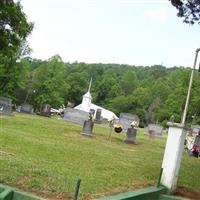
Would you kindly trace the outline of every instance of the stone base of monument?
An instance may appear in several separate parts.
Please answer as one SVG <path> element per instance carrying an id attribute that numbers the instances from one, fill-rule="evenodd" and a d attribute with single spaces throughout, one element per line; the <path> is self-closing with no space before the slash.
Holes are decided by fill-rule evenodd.
<path id="1" fill-rule="evenodd" d="M 94 119 L 94 123 L 98 124 L 102 124 L 104 122 L 101 120 Z"/>
<path id="2" fill-rule="evenodd" d="M 81 135 L 92 137 L 92 134 L 94 123 L 92 120 L 86 120 L 84 123 L 82 133 L 81 131 Z"/>
<path id="3" fill-rule="evenodd" d="M 126 136 L 126 140 L 125 138 L 124 143 L 129 144 L 135 144 L 136 142 L 137 129 L 133 128 L 128 128 L 127 131 Z"/>

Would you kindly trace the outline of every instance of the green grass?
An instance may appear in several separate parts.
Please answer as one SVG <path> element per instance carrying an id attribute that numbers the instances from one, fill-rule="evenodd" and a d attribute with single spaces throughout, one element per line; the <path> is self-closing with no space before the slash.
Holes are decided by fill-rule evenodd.
<path id="1" fill-rule="evenodd" d="M 112 141 L 108 140 L 109 128 L 105 125 L 95 124 L 92 138 L 88 138 L 81 135 L 82 126 L 53 118 L 47 118 L 35 115 L 17 114 L 11 117 L 0 115 L 0 182 L 43 196 L 48 197 L 52 196 L 55 199 L 64 196 L 65 192 L 74 190 L 71 185 L 72 181 L 78 178 L 82 178 L 80 199 L 90 199 L 104 194 L 115 193 L 143 187 L 155 184 L 158 178 L 163 156 L 166 139 L 166 136 L 162 138 L 151 139 L 144 134 L 142 128 L 138 132 L 136 145 L 129 145 L 122 143 L 125 137 L 125 133 L 116 134 L 112 132 Z M 182 162 L 178 184 L 180 186 L 186 187 L 197 191 L 200 190 L 200 174 L 199 172 L 200 160 L 195 158 L 189 157 L 185 154 Z"/>

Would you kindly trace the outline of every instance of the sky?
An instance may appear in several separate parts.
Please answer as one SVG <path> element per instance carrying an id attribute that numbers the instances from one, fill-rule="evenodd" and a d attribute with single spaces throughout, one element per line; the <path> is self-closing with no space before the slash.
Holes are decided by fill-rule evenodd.
<path id="1" fill-rule="evenodd" d="M 167 67 L 179 66 L 192 67 L 194 60 L 195 50 L 200 47 L 200 25 L 191 26 L 183 23 L 183 19 L 177 17 L 177 10 L 172 6 L 168 0 L 21 0 L 24 12 L 26 13 L 28 21 L 34 22 L 34 28 L 28 39 L 29 46 L 33 51 L 31 55 L 32 57 L 45 60 L 57 54 L 60 55 L 64 62 L 106 63 L 128 64 L 138 66 L 149 66 L 161 64 Z"/>

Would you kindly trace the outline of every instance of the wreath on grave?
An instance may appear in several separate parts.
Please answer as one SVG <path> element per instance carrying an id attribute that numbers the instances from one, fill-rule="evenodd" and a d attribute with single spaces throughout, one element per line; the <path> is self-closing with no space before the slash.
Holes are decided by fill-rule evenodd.
<path id="1" fill-rule="evenodd" d="M 114 130 L 116 133 L 120 133 L 122 130 L 122 126 L 119 124 L 114 124 Z"/>

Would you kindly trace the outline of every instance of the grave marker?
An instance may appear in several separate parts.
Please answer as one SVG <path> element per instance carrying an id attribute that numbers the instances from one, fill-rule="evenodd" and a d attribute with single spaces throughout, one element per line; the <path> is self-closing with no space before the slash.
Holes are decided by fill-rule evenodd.
<path id="1" fill-rule="evenodd" d="M 162 137 L 163 129 L 163 127 L 157 124 L 149 124 L 148 127 L 148 133 L 150 137 Z"/>
<path id="2" fill-rule="evenodd" d="M 136 115 L 135 115 L 128 113 L 120 113 L 119 120 L 119 124 L 121 124 L 124 131 L 129 130 L 127 129 L 131 127 L 131 123 L 134 121 L 137 121 L 139 125 L 139 117 Z"/>
<path id="3" fill-rule="evenodd" d="M 20 110 L 20 112 L 29 113 L 29 114 L 33 114 L 33 106 L 29 104 L 22 104 Z"/>
<path id="4" fill-rule="evenodd" d="M 132 127 L 127 129 L 126 139 L 123 141 L 127 144 L 135 144 L 137 132 L 137 129 L 136 129 Z"/>
<path id="5" fill-rule="evenodd" d="M 44 104 L 43 106 L 42 104 L 40 111 L 40 115 L 48 117 L 51 116 L 51 106 L 48 104 Z"/>
<path id="6" fill-rule="evenodd" d="M 82 135 L 92 137 L 92 134 L 94 123 L 91 119 L 89 119 L 85 121 L 83 127 L 83 129 L 81 133 Z"/>
<path id="7" fill-rule="evenodd" d="M 11 115 L 12 113 L 12 100 L 6 97 L 1 97 L 0 95 L 0 113 L 4 114 L 5 115 Z"/>
<path id="8" fill-rule="evenodd" d="M 71 122 L 77 123 L 83 125 L 86 120 L 88 119 L 89 115 L 89 113 L 81 110 L 71 108 L 67 107 L 64 112 L 64 116 L 63 119 Z"/>
<path id="9" fill-rule="evenodd" d="M 198 125 L 191 125 L 191 130 L 192 128 L 193 133 L 198 134 L 198 133 L 200 130 L 200 126 Z"/>
<path id="10" fill-rule="evenodd" d="M 99 109 L 99 107 L 96 111 L 96 115 L 95 119 L 96 121 L 100 121 L 101 119 L 101 115 L 102 109 Z"/>

